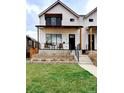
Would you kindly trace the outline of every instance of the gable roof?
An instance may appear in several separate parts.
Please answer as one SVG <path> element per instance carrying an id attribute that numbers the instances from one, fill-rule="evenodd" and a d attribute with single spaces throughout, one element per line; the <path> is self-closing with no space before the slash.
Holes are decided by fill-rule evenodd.
<path id="1" fill-rule="evenodd" d="M 70 12 L 77 17 L 78 17 L 80 16 L 71 9 L 59 0 L 58 0 L 50 6 L 42 12 L 39 14 L 39 18 L 41 16 L 48 11 L 58 4 L 62 5 L 62 6 Z"/>
<path id="2" fill-rule="evenodd" d="M 92 14 L 97 11 L 97 7 L 95 8 L 90 12 L 83 17 L 86 18 L 90 16 Z"/>

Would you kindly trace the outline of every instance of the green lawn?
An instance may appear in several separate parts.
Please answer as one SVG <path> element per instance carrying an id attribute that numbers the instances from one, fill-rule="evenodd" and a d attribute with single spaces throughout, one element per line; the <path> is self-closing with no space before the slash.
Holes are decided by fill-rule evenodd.
<path id="1" fill-rule="evenodd" d="M 95 77 L 86 71 L 76 64 L 28 64 L 27 62 L 26 75 L 26 93 L 97 93 L 97 81 L 96 77 Z"/>

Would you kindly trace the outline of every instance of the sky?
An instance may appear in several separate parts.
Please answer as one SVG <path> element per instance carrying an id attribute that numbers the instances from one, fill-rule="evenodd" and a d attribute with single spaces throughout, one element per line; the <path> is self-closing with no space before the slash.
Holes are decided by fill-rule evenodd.
<path id="1" fill-rule="evenodd" d="M 37 30 L 35 26 L 36 25 L 40 24 L 39 23 L 38 14 L 40 13 L 52 4 L 58 0 L 26 0 L 26 35 L 28 35 L 33 38 L 37 40 Z M 84 15 L 88 13 L 92 10 L 97 6 L 97 0 L 59 0 L 61 1 L 70 8 L 78 14 Z"/>

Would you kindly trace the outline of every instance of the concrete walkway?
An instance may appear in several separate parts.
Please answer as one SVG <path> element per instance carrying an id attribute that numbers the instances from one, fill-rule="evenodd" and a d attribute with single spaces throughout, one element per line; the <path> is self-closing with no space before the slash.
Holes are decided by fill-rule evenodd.
<path id="1" fill-rule="evenodd" d="M 89 55 L 81 55 L 80 53 L 79 63 L 78 63 L 82 68 L 86 70 L 92 74 L 96 77 L 97 77 L 97 67 L 94 65 L 93 64 L 89 57 L 87 56 Z"/>

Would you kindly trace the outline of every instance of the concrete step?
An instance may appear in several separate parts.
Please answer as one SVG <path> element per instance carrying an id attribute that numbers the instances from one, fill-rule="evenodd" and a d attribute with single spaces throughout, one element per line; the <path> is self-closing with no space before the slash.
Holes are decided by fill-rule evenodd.
<path id="1" fill-rule="evenodd" d="M 81 62 L 84 63 L 82 62 L 92 63 L 92 61 L 86 60 L 79 60 L 79 62 Z"/>
<path id="2" fill-rule="evenodd" d="M 85 62 L 87 63 L 83 63 L 79 62 L 79 64 L 88 65 L 93 65 L 90 61 L 90 63 Z"/>
<path id="3" fill-rule="evenodd" d="M 79 63 L 84 64 L 94 64 L 90 61 L 79 61 Z"/>
<path id="4" fill-rule="evenodd" d="M 81 57 L 89 57 L 86 55 L 78 55 Z"/>
<path id="5" fill-rule="evenodd" d="M 86 57 L 79 57 L 79 59 L 84 60 L 90 60 L 90 58 Z"/>
<path id="6" fill-rule="evenodd" d="M 86 61 L 91 61 L 90 58 L 79 58 L 79 60 Z"/>
<path id="7" fill-rule="evenodd" d="M 79 55 L 79 63 L 84 64 L 93 64 L 91 60 L 88 56 L 89 55 Z"/>

